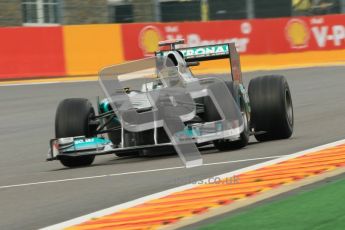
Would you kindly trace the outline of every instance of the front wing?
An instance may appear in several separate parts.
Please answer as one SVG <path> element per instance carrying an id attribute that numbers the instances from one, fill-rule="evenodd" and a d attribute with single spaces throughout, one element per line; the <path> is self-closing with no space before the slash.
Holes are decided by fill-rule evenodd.
<path id="1" fill-rule="evenodd" d="M 76 137 L 53 139 L 50 142 L 50 148 L 48 154 L 47 161 L 55 160 L 63 156 L 74 157 L 92 155 L 101 155 L 121 153 L 128 152 L 138 151 L 146 149 L 157 148 L 172 146 L 172 144 L 168 143 L 152 145 L 145 145 L 130 147 L 125 147 L 114 146 L 108 139 L 96 137 L 92 138 L 87 138 L 83 136 L 79 136 L 81 137 Z M 66 147 L 66 142 L 68 142 L 68 147 Z M 82 146 L 85 143 L 90 143 Z"/>
<path id="2" fill-rule="evenodd" d="M 63 156 L 74 157 L 90 155 L 102 155 L 138 151 L 155 148 L 160 148 L 174 145 L 171 143 L 166 143 L 126 147 L 113 145 L 111 141 L 103 137 L 93 137 L 89 138 L 82 136 L 72 137 L 52 139 L 50 142 L 50 147 L 47 159 L 48 161 L 55 160 Z M 184 141 L 191 141 L 197 144 L 206 143 L 214 140 L 223 139 L 228 139 L 232 141 L 238 140 L 243 129 L 243 125 L 237 128 L 225 130 L 221 127 L 221 123 L 215 122 L 209 122 L 205 123 L 188 124 L 185 129 L 174 136 L 179 142 Z"/>

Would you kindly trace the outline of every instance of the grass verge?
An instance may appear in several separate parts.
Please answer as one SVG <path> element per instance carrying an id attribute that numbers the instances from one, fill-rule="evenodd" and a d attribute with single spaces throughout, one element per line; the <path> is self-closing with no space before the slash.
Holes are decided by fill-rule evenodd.
<path id="1" fill-rule="evenodd" d="M 323 230 L 334 229 L 345 230 L 345 178 L 343 178 L 322 186 L 310 191 L 305 191 L 278 201 L 260 206 L 254 208 L 200 228 L 201 230 L 227 229 L 225 230 L 234 229 L 259 230 L 263 229 L 286 230 L 295 229 L 293 230 L 308 229 Z"/>

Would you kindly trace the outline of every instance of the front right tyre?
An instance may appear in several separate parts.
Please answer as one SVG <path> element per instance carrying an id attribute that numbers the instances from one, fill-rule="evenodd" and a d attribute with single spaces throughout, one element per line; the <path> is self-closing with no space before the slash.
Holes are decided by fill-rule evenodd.
<path id="1" fill-rule="evenodd" d="M 82 98 L 69 98 L 61 101 L 57 108 L 55 120 L 55 134 L 56 138 L 71 137 L 79 136 L 92 137 L 94 132 L 93 128 L 89 124 L 90 120 L 95 114 L 93 107 L 90 101 L 86 99 Z M 64 156 L 60 156 L 59 159 L 62 165 L 72 168 L 77 167 L 88 166 L 92 164 L 94 160 L 95 156 L 80 156 L 76 157 Z"/>

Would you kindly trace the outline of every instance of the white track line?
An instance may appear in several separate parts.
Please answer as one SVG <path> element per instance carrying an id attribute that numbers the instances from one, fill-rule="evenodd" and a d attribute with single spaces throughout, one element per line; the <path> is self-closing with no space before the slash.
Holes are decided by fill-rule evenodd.
<path id="1" fill-rule="evenodd" d="M 139 205 L 152 200 L 161 198 L 171 194 L 193 188 L 200 185 L 197 183 L 193 184 L 189 184 L 167 190 L 150 195 L 111 207 L 89 214 L 73 219 L 54 225 L 43 228 L 40 230 L 49 230 L 62 229 L 79 224 L 94 218 L 99 218 L 103 216 L 107 215 L 129 208 Z M 339 145 L 345 144 L 345 139 L 316 147 L 312 148 L 292 154 L 288 155 L 275 159 L 261 163 L 237 170 L 227 173 L 215 176 L 220 179 L 234 176 L 243 173 L 261 168 L 281 162 L 304 155 L 310 153 L 322 150 Z M 203 180 L 204 184 L 208 182 L 210 178 Z"/>
<path id="2" fill-rule="evenodd" d="M 19 83 L 1 84 L 0 83 L 0 87 L 15 86 L 24 86 L 41 85 L 57 84 L 70 83 L 76 83 L 91 82 L 95 82 L 98 80 L 81 80 L 75 79 L 77 80 L 65 81 L 55 81 L 39 82 L 35 82 Z M 23 81 L 25 81 L 24 79 Z"/>
<path id="3" fill-rule="evenodd" d="M 186 167 L 184 166 L 178 166 L 176 167 L 172 167 L 155 169 L 138 171 L 127 172 L 121 173 L 107 174 L 94 176 L 71 178 L 56 180 L 44 181 L 27 183 L 10 185 L 0 186 L 0 189 L 19 187 L 38 185 L 45 184 L 58 183 L 62 182 L 75 181 L 91 179 L 120 176 L 124 175 L 128 175 L 146 173 L 163 171 L 179 169 L 183 169 Z M 256 158 L 244 159 L 231 161 L 217 162 L 204 164 L 201 166 L 208 166 L 225 164 L 234 163 L 253 161 L 254 161 L 277 158 L 282 156 L 270 156 L 268 157 L 264 157 Z"/>
<path id="4" fill-rule="evenodd" d="M 275 71 L 301 69 L 315 68 L 334 67 L 344 67 L 345 63 L 331 63 L 321 64 L 319 63 L 315 65 L 309 64 L 311 65 L 299 66 L 294 66 L 288 67 L 290 66 L 284 66 L 280 68 L 274 68 L 272 69 L 264 68 L 249 70 L 242 71 L 242 73 L 260 72 L 263 71 Z M 11 86 L 24 86 L 37 85 L 54 84 L 75 83 L 92 82 L 96 82 L 99 78 L 93 79 L 78 80 L 78 77 L 74 77 L 77 79 L 69 81 L 58 81 L 60 80 L 49 82 L 38 82 L 18 83 L 0 84 L 0 87 Z M 69 78 L 73 78 L 73 77 L 69 77 Z M 25 79 L 22 81 L 26 81 Z"/>

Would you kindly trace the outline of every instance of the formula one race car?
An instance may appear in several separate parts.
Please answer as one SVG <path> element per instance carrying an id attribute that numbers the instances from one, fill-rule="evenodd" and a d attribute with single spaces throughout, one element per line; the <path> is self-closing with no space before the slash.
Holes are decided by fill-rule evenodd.
<path id="1" fill-rule="evenodd" d="M 57 108 L 55 122 L 55 139 L 50 140 L 50 149 L 47 160 L 59 160 L 65 167 L 78 167 L 91 165 L 96 155 L 113 154 L 120 156 L 137 156 L 177 152 L 181 158 L 188 157 L 188 148 L 184 148 L 187 141 L 197 147 L 213 144 L 215 148 L 222 151 L 243 148 L 248 144 L 249 136 L 254 135 L 259 142 L 264 141 L 289 138 L 293 132 L 294 121 L 292 101 L 288 84 L 285 77 L 278 75 L 262 76 L 251 80 L 248 89 L 248 94 L 243 84 L 239 58 L 234 43 L 182 48 L 175 48 L 175 44 L 183 44 L 183 40 L 161 42 L 159 46 L 170 48 L 155 52 L 155 57 L 140 60 L 106 68 L 100 72 L 100 83 L 107 98 L 98 101 L 98 114 L 89 100 L 81 98 L 71 98 L 61 101 Z M 217 59 L 228 59 L 230 63 L 231 73 L 225 80 L 215 77 L 195 77 L 189 67 L 198 65 L 200 62 Z M 119 80 L 122 75 L 138 85 L 136 90 L 123 86 Z M 146 80 L 141 82 L 134 77 L 138 75 L 144 76 Z M 201 164 L 190 161 L 188 167 Z M 147 69 L 154 69 L 153 74 L 148 74 Z"/>

